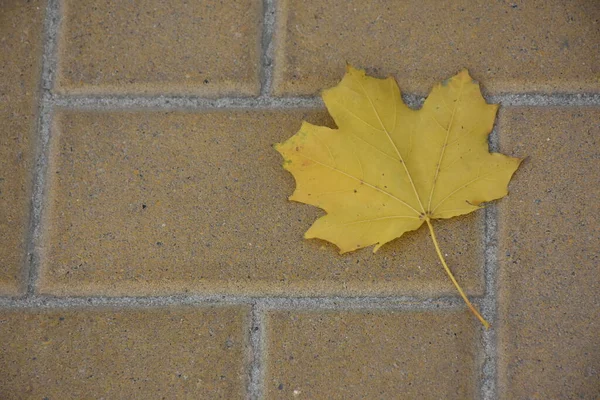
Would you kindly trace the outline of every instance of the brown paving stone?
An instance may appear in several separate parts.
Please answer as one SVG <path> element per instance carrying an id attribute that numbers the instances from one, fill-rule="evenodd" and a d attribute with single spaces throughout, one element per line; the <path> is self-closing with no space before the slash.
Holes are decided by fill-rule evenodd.
<path id="1" fill-rule="evenodd" d="M 466 399 L 475 397 L 477 372 L 478 322 L 466 312 L 451 311 L 429 312 L 389 312 L 381 311 L 359 312 L 274 312 L 268 316 L 266 391 L 268 399 L 288 399 L 293 398 L 320 399 Z"/>
<path id="2" fill-rule="evenodd" d="M 321 213 L 317 208 L 287 201 L 295 186 L 292 176 L 281 167 L 282 158 L 270 145 L 284 140 L 296 132 L 303 118 L 318 124 L 331 124 L 324 111 L 295 111 L 175 112 L 61 112 L 56 117 L 51 162 L 48 218 L 46 222 L 41 288 L 43 293 L 66 294 L 104 293 L 120 295 L 155 294 L 182 292 L 294 295 L 299 294 L 405 294 L 420 295 L 457 294 L 438 261 L 426 228 L 384 246 L 375 255 L 370 248 L 340 256 L 334 246 L 318 240 L 306 240 L 301 236 Z M 441 246 L 458 279 L 471 294 L 482 292 L 482 212 L 437 223 Z"/>
<path id="3" fill-rule="evenodd" d="M 38 88 L 41 66 L 42 44 L 42 30 L 45 5 L 44 1 L 21 2 L 17 1 L 0 1 L 0 89 L 0 294 L 17 294 L 21 288 L 22 267 L 24 263 L 26 248 L 25 239 L 29 216 L 33 146 L 36 123 Z"/>
<path id="4" fill-rule="evenodd" d="M 64 14 L 59 45 L 60 61 L 58 72 L 57 87 L 60 92 L 81 93 L 131 93 L 135 94 L 184 93 L 207 95 L 254 95 L 259 93 L 259 78 L 262 7 L 259 0 L 244 0 L 233 2 L 216 2 L 143 0 L 134 2 L 81 0 L 66 0 L 62 6 Z"/>
<path id="5" fill-rule="evenodd" d="M 501 262 L 500 297 L 500 392 L 503 399 L 539 399 L 596 398 L 600 392 L 600 336 L 597 331 L 600 320 L 600 219 L 598 215 L 598 200 L 600 196 L 600 108 L 508 108 L 501 114 L 500 123 L 502 151 L 528 157 L 516 175 L 510 187 L 511 195 L 500 204 L 500 258 Z"/>
<path id="6" fill-rule="evenodd" d="M 246 370 L 247 348 L 246 337 L 247 310 L 236 308 L 163 308 L 118 310 L 104 309 L 72 310 L 0 311 L 0 394 L 1 398 L 56 399 L 110 398 L 163 399 L 242 399 L 246 385 Z"/>
<path id="7" fill-rule="evenodd" d="M 600 91 L 600 8 L 596 1 L 492 1 L 485 0 L 441 2 L 436 0 L 416 1 L 344 1 L 324 0 L 295 1 L 285 0 L 278 5 L 274 87 L 276 94 L 314 94 L 337 83 L 344 74 L 345 62 L 362 67 L 379 76 L 396 75 L 402 91 L 426 94 L 436 82 L 450 77 L 463 68 L 469 68 L 474 77 L 484 82 L 485 88 L 493 92 L 521 91 Z"/>

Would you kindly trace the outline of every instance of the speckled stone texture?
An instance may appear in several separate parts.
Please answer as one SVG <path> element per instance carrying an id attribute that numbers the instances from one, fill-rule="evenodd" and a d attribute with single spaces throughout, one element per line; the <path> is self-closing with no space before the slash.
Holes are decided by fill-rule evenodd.
<path id="1" fill-rule="evenodd" d="M 45 1 L 35 1 L 27 3 L 16 1 L 0 1 L 0 241 L 0 295 L 15 295 L 23 290 L 23 267 L 26 255 L 26 234 L 29 223 L 29 212 L 32 183 L 31 178 L 38 107 L 37 100 L 39 91 L 38 86 L 41 68 L 42 21 L 44 17 Z"/>
<path id="2" fill-rule="evenodd" d="M 344 295 L 373 294 L 454 295 L 455 291 L 438 261 L 426 228 L 386 245 L 375 254 L 369 248 L 340 257 L 336 247 L 319 240 L 305 240 L 302 235 L 322 212 L 316 208 L 287 201 L 294 189 L 293 177 L 281 167 L 282 159 L 271 145 L 284 140 L 298 129 L 303 118 L 317 124 L 331 124 L 323 111 L 231 111 L 226 112 L 170 113 L 142 112 L 60 112 L 55 119 L 54 141 L 49 170 L 49 205 L 45 235 L 41 292 L 58 294 L 86 294 L 101 293 L 126 295 L 179 293 L 186 292 L 266 295 L 301 294 L 337 294 Z M 462 285 L 472 293 L 482 293 L 482 216 L 481 212 L 464 217 L 436 223 L 441 246 Z"/>
<path id="3" fill-rule="evenodd" d="M 568 1 L 305 0 L 173 1 L 0 0 L 0 399 L 298 399 L 369 400 L 422 399 L 543 400 L 600 398 L 600 217 L 600 2 L 590 0 Z M 492 323 L 492 331 L 486 331 L 463 303 L 441 266 L 426 227 L 406 234 L 373 254 L 369 248 L 340 256 L 333 244 L 302 235 L 324 211 L 288 200 L 296 184 L 272 145 L 296 134 L 302 121 L 335 127 L 316 95 L 343 78 L 346 61 L 378 77 L 393 75 L 413 103 L 436 83 L 466 67 L 481 84 L 486 98 L 501 105 L 492 145 L 509 156 L 526 157 L 509 187 L 510 195 L 486 209 L 458 218 L 434 221 L 442 252 L 466 293 Z"/>
<path id="4" fill-rule="evenodd" d="M 279 5 L 276 34 L 274 88 L 277 95 L 318 93 L 321 89 L 335 85 L 344 72 L 345 62 L 362 67 L 379 76 L 396 75 L 402 91 L 425 95 L 435 83 L 451 76 L 463 68 L 469 68 L 473 76 L 484 83 L 486 89 L 494 93 L 512 91 L 524 92 L 583 91 L 600 91 L 600 8 L 596 1 L 488 1 L 484 0 L 441 2 L 436 0 L 414 1 L 350 1 L 320 0 L 298 1 L 282 0 Z"/>
<path id="5" fill-rule="evenodd" d="M 0 326 L 0 397 L 4 399 L 82 399 L 86 398 L 125 399 L 243 399 L 246 387 L 245 358 L 247 344 L 244 326 L 248 311 L 241 308 L 185 308 L 113 309 L 89 309 L 21 311 L 0 311 Z"/>
<path id="6" fill-rule="evenodd" d="M 356 399 L 469 399 L 475 397 L 478 360 L 476 356 L 478 343 L 474 319 L 465 312 L 447 310 L 443 312 L 360 311 L 352 312 L 275 312 L 268 315 L 267 349 L 268 361 L 265 381 L 266 399 L 289 399 L 293 398 L 345 400 Z"/>
<path id="7" fill-rule="evenodd" d="M 172 1 L 144 0 L 136 2 L 80 0 L 65 0 L 62 4 L 64 15 L 60 32 L 57 90 L 61 92 L 79 93 L 154 94 L 158 93 L 216 95 L 256 95 L 259 91 L 259 79 L 262 3 L 258 0 L 223 1 Z"/>
<path id="8" fill-rule="evenodd" d="M 598 215 L 598 200 L 600 196 L 600 110 L 596 108 L 506 108 L 500 117 L 501 145 L 503 151 L 528 157 L 515 177 L 510 189 L 511 193 L 500 205 L 500 254 L 501 263 L 499 332 L 500 336 L 500 391 L 502 399 L 596 399 L 600 392 L 600 336 L 597 331 L 600 320 L 600 219 Z"/>

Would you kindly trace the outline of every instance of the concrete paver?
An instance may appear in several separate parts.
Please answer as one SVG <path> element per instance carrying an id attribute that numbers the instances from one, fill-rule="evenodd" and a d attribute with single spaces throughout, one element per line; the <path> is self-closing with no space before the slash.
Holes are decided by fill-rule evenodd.
<path id="1" fill-rule="evenodd" d="M 478 322 L 466 312 L 445 310 L 430 312 L 373 311 L 273 312 L 268 316 L 267 350 L 268 360 L 265 384 L 268 399 L 308 398 L 313 399 L 388 399 L 400 397 L 410 399 L 463 399 L 474 398 L 477 386 L 477 329 L 473 329 Z"/>
<path id="2" fill-rule="evenodd" d="M 335 247 L 318 240 L 307 241 L 301 236 L 321 213 L 317 208 L 289 202 L 294 186 L 293 177 L 281 167 L 282 158 L 271 146 L 294 134 L 304 118 L 320 124 L 331 124 L 323 111 L 222 111 L 193 113 L 119 112 L 64 112 L 56 116 L 49 179 L 49 206 L 41 287 L 42 292 L 58 294 L 97 294 L 130 295 L 192 292 L 264 295 L 304 294 L 385 295 L 390 294 L 435 295 L 456 293 L 439 262 L 426 229 L 421 229 L 385 246 L 375 255 L 370 248 L 340 257 Z M 442 247 L 459 280 L 470 293 L 482 293 L 482 212 L 437 224 Z"/>
<path id="3" fill-rule="evenodd" d="M 246 335 L 247 311 L 242 308 L 174 308 L 140 309 L 95 309 L 0 311 L 0 342 L 0 396 L 4 399 L 14 398 L 63 399 L 101 398 L 157 398 L 166 399 L 185 398 L 242 399 L 246 389 Z"/>
<path id="4" fill-rule="evenodd" d="M 250 0 L 231 2 L 202 2 L 145 0 L 134 2 L 100 2 L 83 0 L 67 0 L 62 5 L 64 14 L 60 33 L 57 90 L 64 93 L 84 94 L 89 93 L 142 94 L 170 93 L 175 94 L 199 94 L 207 96 L 228 95 L 257 95 L 260 87 L 259 77 L 262 6 L 260 1 Z"/>
<path id="5" fill-rule="evenodd" d="M 600 196 L 600 108 L 506 108 L 500 119 L 502 151 L 528 156 L 510 188 L 510 196 L 500 204 L 500 326 L 500 392 L 503 399 L 594 398 L 599 394 L 600 370 L 600 339 L 596 327 L 600 320 L 600 267 L 598 262 L 600 245 L 600 220 L 597 207 Z"/>
<path id="6" fill-rule="evenodd" d="M 15 295 L 23 290 L 23 270 L 26 254 L 26 239 L 29 217 L 35 137 L 38 107 L 37 103 L 41 66 L 42 44 L 42 33 L 45 5 L 45 1 L 34 1 L 27 4 L 16 2 L 2 2 L 0 16 L 0 101 L 0 295 Z"/>
<path id="7" fill-rule="evenodd" d="M 343 74 L 346 61 L 379 76 L 395 75 L 403 92 L 426 95 L 434 84 L 450 77 L 463 68 L 468 68 L 474 78 L 484 82 L 485 89 L 493 93 L 508 92 L 600 91 L 600 9 L 594 1 L 566 2 L 557 0 L 517 2 L 503 1 L 490 2 L 485 0 L 444 2 L 434 0 L 418 1 L 346 1 L 324 0 L 295 1 L 283 0 L 279 7 L 275 54 L 274 90 L 277 95 L 298 95 L 315 94 L 324 88 L 334 86 Z"/>

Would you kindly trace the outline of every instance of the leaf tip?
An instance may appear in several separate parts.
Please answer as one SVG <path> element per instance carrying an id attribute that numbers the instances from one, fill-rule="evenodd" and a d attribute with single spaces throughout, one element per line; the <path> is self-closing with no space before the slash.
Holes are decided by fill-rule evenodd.
<path id="1" fill-rule="evenodd" d="M 346 74 L 349 75 L 355 75 L 359 77 L 364 77 L 366 74 L 365 70 L 358 68 L 356 68 L 347 62 L 346 65 Z"/>
<path id="2" fill-rule="evenodd" d="M 460 72 L 456 75 L 459 77 L 464 80 L 470 80 L 476 82 L 470 75 L 468 69 L 466 68 L 464 68 L 460 70 Z"/>

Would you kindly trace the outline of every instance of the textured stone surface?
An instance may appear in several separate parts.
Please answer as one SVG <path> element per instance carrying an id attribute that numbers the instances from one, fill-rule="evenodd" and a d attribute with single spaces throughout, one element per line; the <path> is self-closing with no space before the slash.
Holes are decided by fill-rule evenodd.
<path id="1" fill-rule="evenodd" d="M 474 77 L 484 82 L 485 88 L 494 92 L 517 91 L 600 91 L 600 8 L 595 1 L 566 2 L 557 0 L 517 2 L 487 0 L 442 2 L 436 0 L 416 1 L 349 1 L 319 0 L 297 1 L 283 0 L 279 5 L 275 63 L 275 94 L 313 94 L 336 84 L 343 75 L 346 62 L 362 67 L 379 76 L 396 75 L 402 91 L 426 94 L 435 83 L 451 76 L 463 68 L 468 68 Z"/>
<path id="2" fill-rule="evenodd" d="M 57 115 L 54 145 L 51 156 L 49 204 L 41 291 L 62 294 L 108 293 L 121 295 L 194 291 L 206 293 L 335 294 L 413 294 L 418 295 L 457 294 L 440 265 L 426 228 L 412 233 L 385 246 L 374 255 L 371 248 L 340 256 L 334 246 L 318 240 L 307 241 L 301 236 L 321 212 L 316 208 L 287 201 L 294 188 L 293 177 L 281 167 L 282 159 L 271 145 L 284 140 L 298 129 L 303 118 L 319 124 L 331 123 L 322 111 L 216 112 L 203 113 L 103 112 L 65 112 Z M 464 217 L 437 223 L 441 246 L 459 281 L 472 293 L 480 293 L 482 286 L 482 212 Z"/>
<path id="3" fill-rule="evenodd" d="M 477 321 L 467 312 L 447 311 L 441 312 L 386 312 L 382 311 L 360 312 L 275 312 L 269 315 L 267 345 L 268 358 L 265 386 L 268 399 L 287 399 L 294 398 L 317 399 L 467 399 L 475 397 L 477 372 Z"/>
<path id="4" fill-rule="evenodd" d="M 179 398 L 241 399 L 244 395 L 246 383 L 246 310 L 234 308 L 164 308 L 115 310 L 106 309 L 78 310 L 0 311 L 0 326 L 0 394 L 1 398 L 56 399 L 110 398 L 171 399 Z"/>
<path id="5" fill-rule="evenodd" d="M 501 279 L 500 284 L 500 393 L 504 399 L 538 399 L 597 398 L 600 388 L 600 336 L 597 331 L 600 320 L 600 219 L 597 214 L 600 194 L 600 108 L 515 108 L 505 110 L 500 119 L 502 138 L 501 147 L 504 152 L 528 157 L 514 178 L 510 196 L 501 203 L 500 236 Z"/>
<path id="6" fill-rule="evenodd" d="M 120 2 L 84 0 L 67 0 L 62 4 L 64 14 L 61 31 L 59 49 L 60 53 L 57 86 L 58 91 L 76 93 L 126 93 L 143 94 L 166 93 L 191 93 L 211 96 L 232 94 L 245 95 L 258 95 L 259 87 L 260 45 L 262 10 L 261 2 L 257 0 L 245 0 L 230 2 L 169 1 L 145 0 L 134 2 Z"/>
<path id="7" fill-rule="evenodd" d="M 37 110 L 38 86 L 41 68 L 42 43 L 42 23 L 45 7 L 45 1 L 20 2 L 16 1 L 0 1 L 0 99 L 0 294 L 17 294 L 21 288 L 21 281 L 26 249 L 26 232 L 29 221 L 29 213 L 31 189 L 31 174 Z"/>

